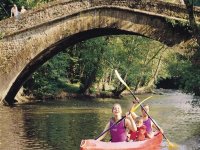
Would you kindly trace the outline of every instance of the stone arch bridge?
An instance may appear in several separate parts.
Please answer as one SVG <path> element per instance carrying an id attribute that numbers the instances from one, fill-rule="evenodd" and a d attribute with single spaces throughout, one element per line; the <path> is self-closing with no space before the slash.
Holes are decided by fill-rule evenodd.
<path id="1" fill-rule="evenodd" d="M 166 3 L 154 0 L 57 0 L 50 3 L 46 4 L 28 12 L 20 16 L 18 20 L 14 18 L 10 18 L 0 21 L 0 101 L 12 105 L 14 102 L 14 98 L 21 87 L 31 74 L 46 61 L 65 48 L 80 41 L 89 39 L 90 38 L 104 35 L 125 34 L 132 34 L 144 36 L 161 42 L 169 46 L 181 46 L 192 42 L 193 41 L 191 34 L 187 31 L 188 17 L 185 6 Z M 195 8 L 195 14 L 196 20 L 200 23 L 200 9 Z"/>

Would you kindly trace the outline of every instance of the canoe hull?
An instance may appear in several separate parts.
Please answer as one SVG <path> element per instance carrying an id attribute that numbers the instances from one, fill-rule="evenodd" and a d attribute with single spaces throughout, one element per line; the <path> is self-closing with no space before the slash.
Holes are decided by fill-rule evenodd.
<path id="1" fill-rule="evenodd" d="M 145 140 L 146 141 L 130 142 L 115 142 L 117 143 L 107 142 L 98 141 L 91 139 L 87 140 L 83 140 L 81 141 L 80 150 L 160 150 L 160 145 L 162 141 L 163 137 L 161 133 L 159 133 L 151 139 Z"/>

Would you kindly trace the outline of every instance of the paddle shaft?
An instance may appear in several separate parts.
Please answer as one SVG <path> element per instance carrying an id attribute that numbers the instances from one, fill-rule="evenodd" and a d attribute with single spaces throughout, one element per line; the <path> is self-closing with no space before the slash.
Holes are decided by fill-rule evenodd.
<path id="1" fill-rule="evenodd" d="M 147 115 L 155 125 L 158 129 L 160 132 L 160 129 L 153 119 L 151 117 L 144 108 L 139 102 L 138 100 L 132 91 L 123 79 L 122 79 L 117 70 L 115 70 L 115 73 L 118 78 L 125 87 L 126 87 L 129 92 L 130 90 L 130 92 L 134 98 L 135 100 L 141 107 Z M 164 138 L 168 141 L 169 141 L 165 135 L 161 132 Z"/>
<path id="2" fill-rule="evenodd" d="M 126 116 L 123 116 L 123 117 L 111 126 L 106 130 L 104 131 L 97 137 L 94 139 L 96 140 L 103 135 L 108 131 L 111 129 L 112 129 L 112 127 L 120 122 L 124 119 L 125 119 Z"/>
<path id="3" fill-rule="evenodd" d="M 130 89 L 131 88 L 127 88 L 135 99 L 135 101 L 139 104 L 143 110 L 151 120 L 160 132 L 160 128 L 158 126 L 148 113 L 144 108 L 142 105 L 143 104 L 140 104 L 140 103 L 134 94 Z M 168 140 L 166 136 L 161 132 L 161 133 L 166 140 Z M 126 84 L 126 86 L 127 86 L 127 85 Z"/>
<path id="4" fill-rule="evenodd" d="M 113 126 L 117 124 L 125 118 L 127 116 L 123 116 L 123 117 L 110 127 L 106 130 L 104 131 L 96 138 L 94 139 L 96 140 L 104 134 L 111 129 L 112 129 Z M 149 97 L 141 101 L 138 105 L 142 105 L 140 104 L 147 100 L 151 98 L 152 96 Z M 134 107 L 132 107 L 129 112 L 129 115 L 131 111 L 132 113 L 132 108 Z M 136 110 L 138 107 L 139 106 L 136 106 Z"/>

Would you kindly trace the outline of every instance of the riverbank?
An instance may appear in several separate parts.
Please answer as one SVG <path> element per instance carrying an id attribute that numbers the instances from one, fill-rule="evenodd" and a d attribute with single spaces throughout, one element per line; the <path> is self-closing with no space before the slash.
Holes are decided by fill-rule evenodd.
<path id="1" fill-rule="evenodd" d="M 40 101 L 57 100 L 61 100 L 66 99 L 64 100 L 71 99 L 92 99 L 101 98 L 105 98 L 120 99 L 122 96 L 123 95 L 117 96 L 119 97 L 114 96 L 112 92 L 101 92 L 89 94 L 84 94 L 72 93 L 68 93 L 64 91 L 61 91 L 61 92 L 55 95 L 51 94 L 40 97 L 33 96 L 32 94 L 30 95 L 26 95 L 23 93 L 18 93 L 16 97 L 15 98 L 15 99 L 17 103 L 26 103 L 35 102 L 39 100 Z M 128 94 L 128 92 L 126 92 L 122 95 L 126 94 Z"/>
<path id="2" fill-rule="evenodd" d="M 27 103 L 33 103 L 38 101 L 59 100 L 77 99 L 90 99 L 103 98 L 120 99 L 125 96 L 130 95 L 130 91 L 126 90 L 125 90 L 118 96 L 114 95 L 114 93 L 110 90 L 98 92 L 96 91 L 91 93 L 85 94 L 81 94 L 73 92 L 70 92 L 72 93 L 63 90 L 59 90 L 61 91 L 55 93 L 51 93 L 41 96 L 35 96 L 31 93 L 32 94 L 26 95 L 24 92 L 24 87 L 23 89 L 22 87 L 18 93 L 15 98 L 16 102 L 20 104 Z M 147 90 L 146 88 L 141 88 L 134 92 L 137 95 L 141 95 L 149 93 L 154 94 L 162 94 L 161 92 L 150 89 Z"/>

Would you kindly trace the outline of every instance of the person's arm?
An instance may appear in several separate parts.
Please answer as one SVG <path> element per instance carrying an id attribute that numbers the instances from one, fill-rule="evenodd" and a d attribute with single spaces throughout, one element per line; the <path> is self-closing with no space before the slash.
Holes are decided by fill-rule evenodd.
<path id="1" fill-rule="evenodd" d="M 152 131 L 150 133 L 147 133 L 147 136 L 148 138 L 153 138 L 154 137 L 154 131 L 161 131 L 162 132 L 162 129 L 159 127 L 154 119 L 153 119 L 153 121 L 151 120 L 151 128 L 152 128 Z M 155 124 L 154 123 L 155 123 Z M 156 125 L 155 124 L 156 124 Z M 157 126 L 156 125 L 157 125 Z M 158 126 L 158 127 L 157 126 Z M 158 129 L 159 128 L 159 129 Z"/>
<path id="2" fill-rule="evenodd" d="M 145 137 L 150 139 L 151 138 L 153 137 L 149 134 L 148 135 L 146 131 L 145 136 Z"/>
<path id="3" fill-rule="evenodd" d="M 109 131 L 106 132 L 106 133 L 101 136 L 96 140 L 100 141 L 103 140 Z M 110 122 L 108 122 L 105 127 L 103 131 L 103 132 L 107 130 L 107 128 L 108 130 L 110 126 Z"/>
<path id="4" fill-rule="evenodd" d="M 134 112 L 130 112 L 133 119 L 137 118 L 139 116 Z"/>
<path id="5" fill-rule="evenodd" d="M 163 129 L 158 125 L 155 120 L 153 120 L 156 123 L 156 125 L 151 121 L 152 129 L 154 129 L 154 130 L 159 131 L 162 133 L 164 132 Z M 156 126 L 157 125 L 157 126 Z M 159 128 L 159 129 L 158 129 Z"/>
<path id="6" fill-rule="evenodd" d="M 131 108 L 130 112 L 133 119 L 137 118 L 138 116 L 134 111 L 133 112 Z M 132 108 L 136 107 L 137 103 L 136 100 L 133 100 Z M 137 101 L 139 102 L 140 101 L 139 98 L 136 97 Z"/>
<path id="7" fill-rule="evenodd" d="M 133 131 L 137 131 L 137 128 L 135 122 L 132 117 L 131 115 L 128 115 L 125 120 L 125 125 L 129 130 Z"/>

